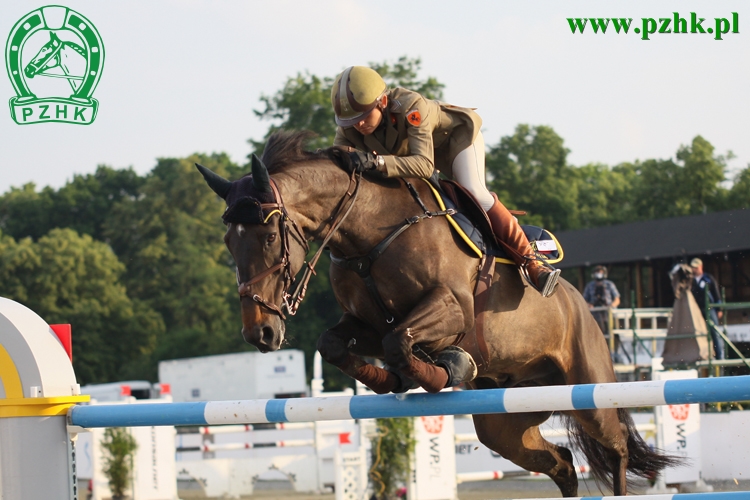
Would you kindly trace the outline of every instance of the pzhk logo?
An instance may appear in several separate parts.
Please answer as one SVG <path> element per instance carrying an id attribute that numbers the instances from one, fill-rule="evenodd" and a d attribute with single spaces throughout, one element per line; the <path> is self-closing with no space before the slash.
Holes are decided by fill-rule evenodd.
<path id="1" fill-rule="evenodd" d="M 100 79 L 104 62 L 104 47 L 98 32 L 88 19 L 67 7 L 59 6 L 47 6 L 28 13 L 15 24 L 8 38 L 5 54 L 7 72 L 17 95 L 10 99 L 11 116 L 16 123 L 23 124 L 58 122 L 88 125 L 95 120 L 99 102 L 91 97 Z"/>

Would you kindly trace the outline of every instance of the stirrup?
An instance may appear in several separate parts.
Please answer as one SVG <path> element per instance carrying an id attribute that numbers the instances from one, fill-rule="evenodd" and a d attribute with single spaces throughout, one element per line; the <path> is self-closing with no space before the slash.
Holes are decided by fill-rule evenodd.
<path id="1" fill-rule="evenodd" d="M 558 283 L 559 277 L 561 273 L 561 269 L 556 269 L 543 275 L 547 277 L 544 287 L 541 291 L 542 297 L 547 297 L 551 296 L 554 292 Z"/>
<path id="2" fill-rule="evenodd" d="M 529 261 L 536 261 L 541 263 L 545 268 L 544 274 L 540 273 L 539 277 L 546 276 L 546 280 L 543 287 L 541 289 L 532 280 L 528 272 L 527 263 L 524 263 L 518 267 L 522 276 L 528 284 L 538 291 L 544 298 L 549 297 L 554 294 L 562 270 L 555 269 L 544 261 L 543 258 L 537 257 L 524 257 Z"/>

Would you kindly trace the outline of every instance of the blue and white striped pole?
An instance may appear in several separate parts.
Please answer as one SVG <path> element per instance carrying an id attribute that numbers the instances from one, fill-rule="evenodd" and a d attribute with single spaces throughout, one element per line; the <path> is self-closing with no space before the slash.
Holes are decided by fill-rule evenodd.
<path id="1" fill-rule="evenodd" d="M 133 426 L 250 424 L 276 422 L 301 422 L 331 420 L 469 414 L 511 413 L 619 408 L 681 404 L 745 401 L 750 400 L 750 376 L 728 377 L 564 386 L 555 386 L 442 392 L 437 394 L 416 393 L 412 394 L 325 397 L 264 400 L 172 403 L 166 404 L 109 405 L 75 406 L 69 412 L 69 424 L 82 427 L 129 427 Z"/>
<path id="2" fill-rule="evenodd" d="M 569 497 L 564 499 L 560 498 L 556 499 L 550 498 L 523 499 L 526 500 L 615 500 L 619 499 L 638 500 L 746 500 L 750 499 L 750 492 L 736 491 L 738 492 L 719 492 L 699 493 L 677 494 L 638 495 L 624 496 L 575 497 L 571 498 Z"/>

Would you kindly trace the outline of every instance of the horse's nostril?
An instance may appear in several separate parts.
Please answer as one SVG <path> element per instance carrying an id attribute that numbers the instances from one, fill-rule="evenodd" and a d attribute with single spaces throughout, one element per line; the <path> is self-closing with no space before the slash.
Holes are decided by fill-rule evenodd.
<path id="1" fill-rule="evenodd" d="M 274 331 L 272 327 L 267 325 L 262 328 L 261 339 L 262 343 L 269 346 L 273 344 L 274 336 Z"/>

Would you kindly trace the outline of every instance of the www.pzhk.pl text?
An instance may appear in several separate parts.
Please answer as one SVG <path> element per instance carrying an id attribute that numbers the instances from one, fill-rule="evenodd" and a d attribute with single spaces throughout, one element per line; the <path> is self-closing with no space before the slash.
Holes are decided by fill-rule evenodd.
<path id="1" fill-rule="evenodd" d="M 685 34 L 689 33 L 708 34 L 713 34 L 715 40 L 723 40 L 723 36 L 730 33 L 739 34 L 738 12 L 731 13 L 731 19 L 718 17 L 714 19 L 714 26 L 710 27 L 710 21 L 704 26 L 705 18 L 698 17 L 696 13 L 691 12 L 689 20 L 681 17 L 676 11 L 672 17 L 658 18 L 642 18 L 640 27 L 634 27 L 631 32 L 641 35 L 642 40 L 650 40 L 649 36 L 655 34 Z M 609 28 L 610 32 L 629 34 L 633 18 L 566 18 L 573 34 L 578 33 L 583 34 L 587 27 L 596 34 L 606 34 Z"/>

